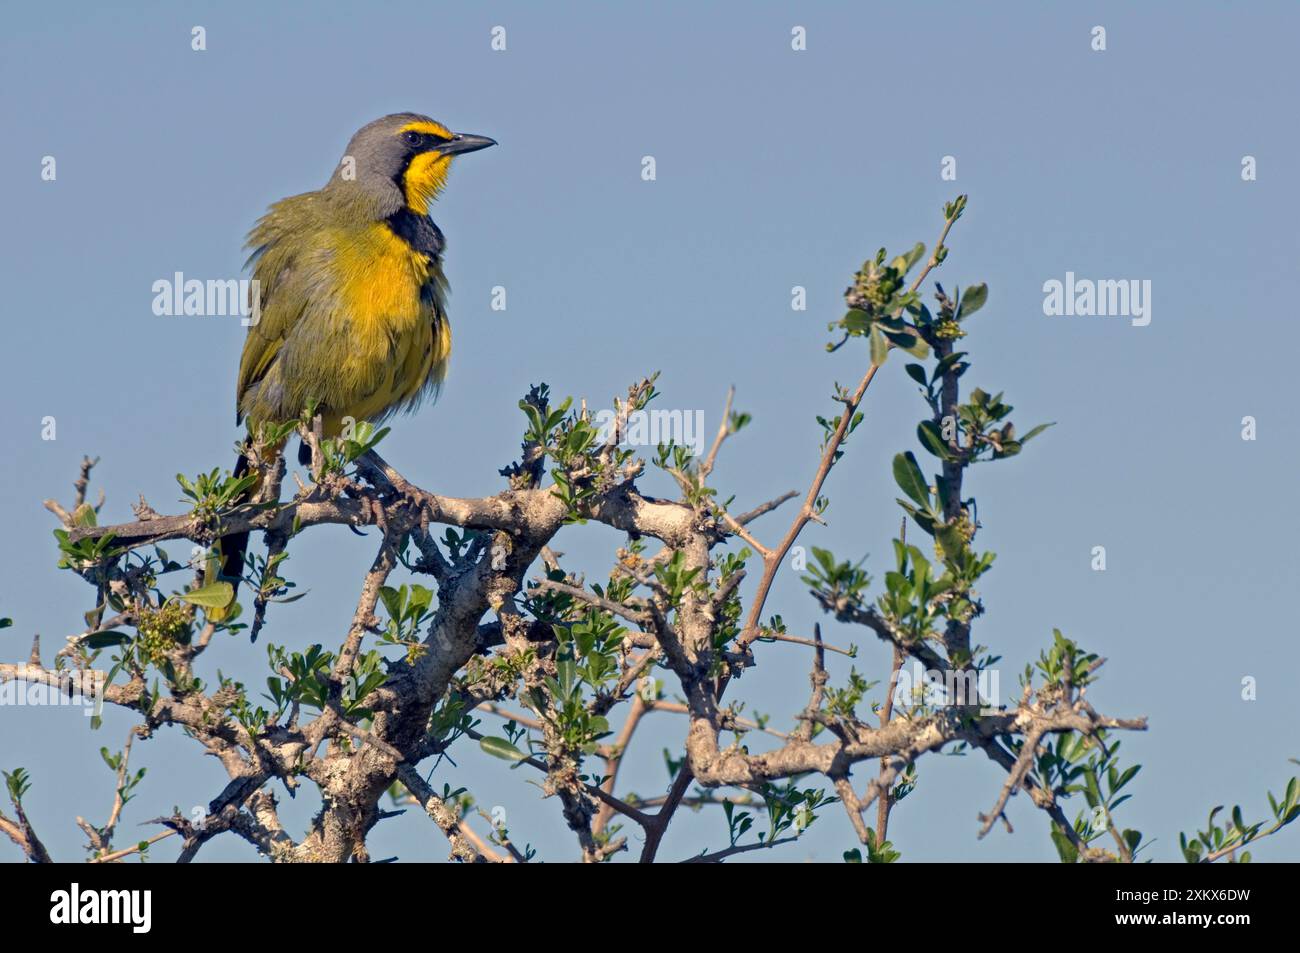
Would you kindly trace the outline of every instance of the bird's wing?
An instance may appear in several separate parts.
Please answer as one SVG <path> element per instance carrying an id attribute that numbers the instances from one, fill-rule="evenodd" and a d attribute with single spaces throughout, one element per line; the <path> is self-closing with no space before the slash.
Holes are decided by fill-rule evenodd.
<path id="1" fill-rule="evenodd" d="M 248 263 L 254 266 L 255 293 L 259 295 L 260 312 L 258 322 L 250 326 L 242 353 L 236 390 L 237 400 L 237 422 L 242 421 L 244 401 L 249 392 L 263 380 L 309 300 L 301 285 L 306 263 L 303 259 L 311 253 L 310 237 L 316 230 L 318 193 L 309 193 L 276 202 L 250 233 L 247 245 L 252 250 Z"/>

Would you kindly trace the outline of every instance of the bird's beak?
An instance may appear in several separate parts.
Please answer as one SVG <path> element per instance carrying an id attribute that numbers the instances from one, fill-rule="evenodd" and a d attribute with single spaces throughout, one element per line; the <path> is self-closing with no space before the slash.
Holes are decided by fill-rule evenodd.
<path id="1" fill-rule="evenodd" d="M 448 142 L 438 147 L 437 151 L 449 156 L 462 154 L 480 150 L 497 144 L 495 140 L 482 136 L 466 134 L 457 134 Z"/>

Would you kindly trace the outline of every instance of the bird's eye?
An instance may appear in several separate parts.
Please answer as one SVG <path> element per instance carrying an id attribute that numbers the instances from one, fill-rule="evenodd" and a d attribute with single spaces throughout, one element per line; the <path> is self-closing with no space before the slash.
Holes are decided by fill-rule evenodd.
<path id="1" fill-rule="evenodd" d="M 423 138 L 421 134 L 415 131 L 408 131 L 404 133 L 404 140 L 409 144 L 413 146 L 417 146 L 421 144 Z"/>

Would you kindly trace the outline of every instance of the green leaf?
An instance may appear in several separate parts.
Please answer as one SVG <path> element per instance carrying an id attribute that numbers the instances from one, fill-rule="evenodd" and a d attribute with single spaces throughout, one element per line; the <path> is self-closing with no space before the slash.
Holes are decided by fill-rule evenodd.
<path id="1" fill-rule="evenodd" d="M 192 604 L 206 608 L 225 608 L 233 601 L 235 593 L 233 586 L 229 582 L 219 581 L 179 594 L 179 598 Z"/>
<path id="2" fill-rule="evenodd" d="M 899 270 L 904 274 L 914 266 L 917 261 L 924 255 L 926 249 L 924 243 L 918 242 L 912 249 L 899 257 L 904 259 L 905 267 Z"/>
<path id="3" fill-rule="evenodd" d="M 1089 806 L 1094 808 L 1101 803 L 1102 799 L 1096 775 L 1092 770 L 1085 773 L 1085 796 L 1088 802 Z"/>
<path id="4" fill-rule="evenodd" d="M 870 358 L 872 363 L 877 366 L 881 366 L 887 359 L 889 347 L 889 343 L 879 328 L 873 325 L 870 334 Z"/>
<path id="5" fill-rule="evenodd" d="M 1118 776 L 1117 780 L 1110 786 L 1112 796 L 1126 785 L 1132 778 L 1136 776 L 1141 769 L 1142 765 L 1133 765 Z"/>
<path id="6" fill-rule="evenodd" d="M 942 439 L 941 430 L 938 424 L 931 420 L 926 420 L 917 425 L 917 435 L 920 442 L 929 452 L 945 461 L 951 460 L 953 456 L 949 448 Z"/>
<path id="7" fill-rule="evenodd" d="M 380 598 L 391 619 L 395 621 L 402 621 L 402 598 L 400 593 L 395 589 L 389 586 L 382 586 L 379 592 Z"/>
<path id="8" fill-rule="evenodd" d="M 924 510 L 919 509 L 901 498 L 897 498 L 896 502 L 914 519 L 923 531 L 932 536 L 935 532 L 935 517 L 929 512 L 928 508 Z"/>
<path id="9" fill-rule="evenodd" d="M 496 736 L 485 736 L 480 741 L 481 749 L 491 755 L 509 761 L 521 761 L 528 756 L 507 740 Z"/>
<path id="10" fill-rule="evenodd" d="M 131 641 L 131 636 L 125 633 L 114 631 L 98 632 L 82 640 L 80 644 L 90 649 L 100 649 L 112 646 L 121 645 Z"/>
<path id="11" fill-rule="evenodd" d="M 897 332 L 885 331 L 886 336 L 894 345 L 918 358 L 926 358 L 930 352 L 929 345 L 918 336 L 907 330 Z"/>
<path id="12" fill-rule="evenodd" d="M 913 454 L 909 451 L 895 456 L 893 463 L 893 474 L 896 481 L 905 494 L 924 509 L 930 510 L 931 500 L 928 485 Z"/>
<path id="13" fill-rule="evenodd" d="M 1051 831 L 1051 837 L 1063 863 L 1072 864 L 1076 862 L 1078 857 L 1078 850 L 1063 831 L 1053 824 Z"/>
<path id="14" fill-rule="evenodd" d="M 988 289 L 985 283 L 968 287 L 960 300 L 957 312 L 955 316 L 956 320 L 960 320 L 974 313 L 984 306 L 988 297 Z"/>
<path id="15" fill-rule="evenodd" d="M 871 318 L 867 313 L 858 309 L 851 309 L 846 312 L 845 316 L 842 320 L 842 324 L 845 329 L 851 333 L 862 334 L 867 332 L 871 325 Z"/>
<path id="16" fill-rule="evenodd" d="M 1036 426 L 1019 438 L 1019 443 L 1022 444 L 1055 424 L 1054 422 Z"/>
<path id="17" fill-rule="evenodd" d="M 560 685 L 566 698 L 571 695 L 577 680 L 577 666 L 572 658 L 557 660 L 556 669 Z"/>
<path id="18" fill-rule="evenodd" d="M 928 388 L 928 379 L 926 370 L 922 365 L 913 363 L 908 363 L 905 369 L 907 374 L 921 386 Z"/>
<path id="19" fill-rule="evenodd" d="M 952 369 L 966 357 L 968 352 L 960 351 L 955 351 L 939 360 L 932 375 L 931 380 L 936 381 L 940 379 L 945 373 Z"/>

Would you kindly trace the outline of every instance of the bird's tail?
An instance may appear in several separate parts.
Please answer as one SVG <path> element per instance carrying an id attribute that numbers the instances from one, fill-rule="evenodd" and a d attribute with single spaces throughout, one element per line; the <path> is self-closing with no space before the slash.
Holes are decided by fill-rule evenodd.
<path id="1" fill-rule="evenodd" d="M 249 540 L 249 531 L 226 535 L 221 540 L 220 545 L 222 557 L 222 576 L 228 579 L 236 589 L 243 574 L 245 558 Z M 237 479 L 248 473 L 251 467 L 251 462 L 248 451 L 252 443 L 251 435 L 243 443 L 241 451 L 231 475 Z M 249 501 L 260 487 L 260 480 L 231 500 L 232 505 L 240 505 Z"/>
<path id="2" fill-rule="evenodd" d="M 236 589 L 243 574 L 246 554 L 250 536 L 248 530 L 223 536 L 219 544 L 221 555 L 221 575 L 233 584 Z M 231 474 L 236 479 L 249 473 L 254 468 L 250 453 L 253 443 L 253 438 L 250 434 L 241 445 L 241 451 Z M 247 488 L 231 499 L 231 506 L 238 506 L 248 502 L 257 496 L 262 488 L 263 476 L 259 473 L 258 478 Z M 284 444 L 283 440 L 276 444 L 263 447 L 260 451 L 265 461 L 274 468 L 278 463 Z M 305 465 L 311 463 L 311 449 L 304 443 L 299 449 L 299 461 Z"/>

